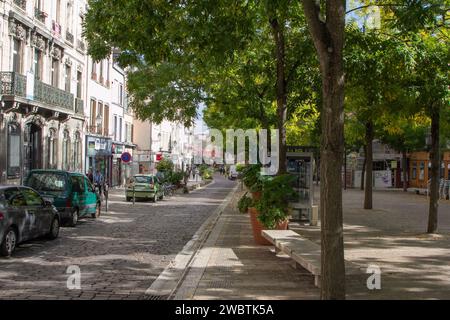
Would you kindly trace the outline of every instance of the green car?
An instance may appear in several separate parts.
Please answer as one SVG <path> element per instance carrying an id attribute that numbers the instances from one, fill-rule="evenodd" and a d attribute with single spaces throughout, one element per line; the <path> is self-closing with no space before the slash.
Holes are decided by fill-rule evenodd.
<path id="1" fill-rule="evenodd" d="M 71 172 L 60 170 L 38 169 L 36 170 L 31 170 L 26 179 L 24 184 L 38 191 L 45 200 L 53 203 L 60 213 L 61 219 L 65 224 L 74 227 L 77 223 L 79 218 L 89 216 L 96 218 L 100 216 L 101 208 L 101 199 L 93 186 L 86 176 L 80 173 Z"/>
<path id="2" fill-rule="evenodd" d="M 141 175 L 134 175 L 130 180 L 126 187 L 126 200 L 131 201 L 135 196 L 135 199 L 151 199 L 156 203 L 158 199 L 162 200 L 164 197 L 164 192 L 163 187 L 159 180 L 156 176 L 140 174 Z"/>

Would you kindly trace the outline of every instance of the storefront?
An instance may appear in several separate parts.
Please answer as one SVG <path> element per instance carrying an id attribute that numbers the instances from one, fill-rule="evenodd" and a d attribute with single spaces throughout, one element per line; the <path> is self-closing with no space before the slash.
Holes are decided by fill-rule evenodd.
<path id="1" fill-rule="evenodd" d="M 427 188 L 428 180 L 430 179 L 431 163 L 429 159 L 429 152 L 414 152 L 409 155 L 410 171 L 410 187 L 423 188 Z M 443 152 L 442 159 L 440 170 L 440 179 L 450 180 L 450 152 Z"/>
<path id="2" fill-rule="evenodd" d="M 98 169 L 102 174 L 105 180 L 110 186 L 112 183 L 112 160 L 113 156 L 112 151 L 112 143 L 111 139 L 103 137 L 90 136 L 86 136 L 86 161 L 85 166 L 87 173 L 90 168 L 94 174 Z"/>

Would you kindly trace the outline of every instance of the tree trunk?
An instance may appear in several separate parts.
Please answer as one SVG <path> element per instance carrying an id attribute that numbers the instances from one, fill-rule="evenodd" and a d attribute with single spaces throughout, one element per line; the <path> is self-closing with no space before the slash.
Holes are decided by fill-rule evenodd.
<path id="1" fill-rule="evenodd" d="M 366 132 L 365 136 L 366 140 L 366 171 L 365 188 L 364 209 L 372 209 L 372 196 L 373 174 L 373 149 L 372 145 L 373 139 L 373 123 L 370 121 L 366 123 Z"/>
<path id="2" fill-rule="evenodd" d="M 363 148 L 364 152 L 364 157 L 362 169 L 361 178 L 361 182 L 360 189 L 363 190 L 364 190 L 365 176 L 366 163 L 367 155 L 366 147 L 364 144 Z"/>
<path id="3" fill-rule="evenodd" d="M 438 225 L 438 212 L 439 190 L 439 175 L 440 165 L 439 130 L 440 130 L 439 126 L 440 116 L 438 107 L 432 109 L 431 120 L 431 148 L 430 153 L 431 169 L 431 173 L 429 205 L 428 233 L 436 233 Z"/>
<path id="4" fill-rule="evenodd" d="M 282 174 L 286 173 L 286 154 L 287 150 L 286 143 L 286 131 L 285 124 L 287 120 L 287 95 L 286 88 L 285 65 L 285 43 L 283 30 L 283 26 L 279 23 L 277 18 L 272 18 L 270 21 L 275 42 L 276 48 L 277 74 L 276 90 L 277 102 L 277 113 L 278 119 L 277 124 L 279 131 L 279 167 L 278 174 Z"/>
<path id="5" fill-rule="evenodd" d="M 321 180 L 320 187 L 321 246 L 321 299 L 345 299 L 345 275 L 343 229 L 342 194 L 342 181 L 341 177 L 344 143 L 344 82 L 343 55 L 345 17 L 345 0 L 327 0 L 326 5 L 326 22 L 321 19 L 321 11 L 319 3 L 313 0 L 303 0 L 304 11 L 319 59 L 322 79 L 323 103 L 321 114 L 322 123 L 320 173 Z"/>
<path id="6" fill-rule="evenodd" d="M 346 154 L 347 156 L 345 145 L 344 147 L 344 190 L 346 190 L 347 186 L 347 161 Z"/>
<path id="7" fill-rule="evenodd" d="M 406 192 L 407 192 L 408 185 L 407 176 L 408 178 L 407 171 L 407 153 L 408 152 L 404 151 L 402 153 L 402 165 L 403 183 L 403 191 Z"/>

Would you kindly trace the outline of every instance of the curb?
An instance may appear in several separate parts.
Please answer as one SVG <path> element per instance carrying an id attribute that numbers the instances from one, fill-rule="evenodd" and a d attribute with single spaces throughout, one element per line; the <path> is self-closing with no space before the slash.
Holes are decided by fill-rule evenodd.
<path id="1" fill-rule="evenodd" d="M 231 190 L 223 201 L 199 228 L 191 239 L 176 256 L 174 260 L 170 263 L 145 292 L 145 294 L 167 300 L 171 299 L 183 281 L 197 253 L 202 247 L 221 214 L 231 200 L 236 190 L 237 186 Z M 197 190 L 203 189 L 207 185 L 196 189 Z M 208 183 L 209 186 L 212 183 Z"/>
<path id="2" fill-rule="evenodd" d="M 177 289 L 170 297 L 174 300 L 187 300 L 192 299 L 211 256 L 211 252 L 223 228 L 223 223 L 220 219 L 224 210 L 230 203 L 240 185 L 236 185 L 229 194 L 219 210 L 214 216 L 214 221 L 210 225 L 210 227 L 205 238 L 195 253 L 186 269 Z"/>

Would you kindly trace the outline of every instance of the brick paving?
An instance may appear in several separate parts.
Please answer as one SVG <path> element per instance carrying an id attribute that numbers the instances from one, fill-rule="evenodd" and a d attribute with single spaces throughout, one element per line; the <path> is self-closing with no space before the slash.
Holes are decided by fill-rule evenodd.
<path id="1" fill-rule="evenodd" d="M 254 245 L 249 215 L 239 213 L 236 209 L 236 203 L 242 193 L 237 192 L 219 219 L 208 240 L 194 262 L 186 278 L 176 294 L 175 299 L 214 300 L 242 299 L 271 300 L 310 299 L 318 299 L 319 291 L 314 285 L 314 279 L 306 270 L 301 271 L 292 267 L 292 263 L 290 259 L 281 255 L 276 256 L 272 247 Z"/>
<path id="2" fill-rule="evenodd" d="M 109 212 L 103 212 L 99 220 L 89 219 L 81 220 L 76 228 L 62 228 L 58 239 L 51 241 L 41 239 L 21 244 L 11 259 L 0 258 L 0 299 L 150 299 L 144 292 L 182 249 L 198 229 L 231 190 L 235 183 L 222 178 L 213 184 L 186 195 L 179 195 L 156 203 L 148 202 L 138 202 L 134 205 L 124 200 L 124 190 L 110 190 Z M 68 290 L 66 284 L 68 277 L 67 268 L 71 265 L 78 265 L 81 270 L 81 290 Z"/>
<path id="3" fill-rule="evenodd" d="M 450 201 L 441 199 L 439 207 L 439 235 L 429 235 L 425 233 L 428 219 L 428 200 L 427 196 L 399 191 L 374 191 L 373 198 L 373 210 L 362 210 L 364 195 L 362 190 L 350 189 L 343 192 L 345 258 L 365 268 L 370 264 L 374 264 L 380 267 L 382 274 L 382 289 L 370 291 L 366 289 L 365 282 L 361 283 L 360 279 L 348 283 L 348 299 L 450 299 Z M 313 241 L 320 243 L 320 227 L 301 226 L 292 224 L 291 228 Z"/>

